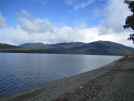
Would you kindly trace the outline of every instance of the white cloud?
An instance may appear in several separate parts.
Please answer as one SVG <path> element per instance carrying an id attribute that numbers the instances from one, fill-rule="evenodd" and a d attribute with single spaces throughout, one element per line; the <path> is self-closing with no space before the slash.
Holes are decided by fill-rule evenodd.
<path id="1" fill-rule="evenodd" d="M 73 27 L 65 25 L 63 26 L 59 26 L 55 25 L 51 22 L 44 19 L 36 18 L 32 17 L 29 13 L 24 10 L 19 15 L 18 17 L 19 21 L 16 27 L 7 26 L 7 27 L 0 30 L 0 36 L 0 41 L 10 43 L 16 44 L 20 44 L 28 42 L 40 42 L 49 43 L 68 42 L 73 42 L 77 41 L 86 42 L 90 42 L 99 40 L 112 41 L 128 45 L 132 45 L 131 42 L 130 42 L 127 40 L 128 34 L 127 32 L 123 30 L 122 25 L 123 27 L 126 17 L 126 16 L 130 14 L 129 10 L 127 9 L 127 5 L 123 4 L 124 0 L 110 0 L 109 3 L 109 5 L 106 12 L 104 24 L 100 27 L 98 26 L 94 27 L 90 27 L 85 24 L 84 25 L 84 26 L 81 25 Z"/>
<path id="2" fill-rule="evenodd" d="M 105 40 L 105 39 L 111 41 L 122 43 L 130 46 L 133 46 L 132 42 L 128 41 L 127 39 L 129 35 L 132 31 L 130 30 L 124 30 L 123 27 L 124 23 L 125 25 L 125 21 L 128 15 L 132 14 L 131 13 L 128 8 L 128 7 L 124 2 L 124 0 L 109 0 L 109 4 L 107 8 L 105 13 L 105 17 L 104 21 L 103 26 L 102 25 L 99 32 L 100 34 L 100 39 Z"/>
<path id="3" fill-rule="evenodd" d="M 30 42 L 38 42 L 51 43 L 68 42 L 82 41 L 83 42 L 90 42 L 95 40 L 95 36 L 93 35 L 97 35 L 98 31 L 98 29 L 96 28 L 80 27 L 61 26 L 56 26 L 52 25 L 51 28 L 54 31 L 52 32 L 48 27 L 47 31 L 37 32 L 37 29 L 35 34 L 34 32 L 33 34 L 27 30 L 24 29 L 19 25 L 15 27 L 11 27 L 9 26 L 0 30 L 0 41 L 2 42 L 16 44 L 20 44 Z"/>
<path id="4" fill-rule="evenodd" d="M 6 22 L 4 17 L 0 15 L 0 28 L 5 27 L 6 26 Z"/>
<path id="5" fill-rule="evenodd" d="M 49 31 L 50 31 L 54 30 L 50 27 L 53 27 L 50 25 L 52 24 L 47 21 L 45 21 L 41 19 L 37 18 L 38 19 L 31 18 L 21 17 L 19 21 L 21 22 L 19 23 L 21 28 L 29 33 L 29 34 L 42 33 Z"/>
<path id="6" fill-rule="evenodd" d="M 74 10 L 77 10 L 85 8 L 92 4 L 94 1 L 95 0 L 87 0 L 86 2 L 82 2 L 79 4 L 74 6 Z"/>
<path id="7" fill-rule="evenodd" d="M 65 1 L 65 5 L 66 3 L 67 5 L 72 7 L 74 11 L 75 10 L 84 9 L 85 8 L 92 4 L 95 0 L 63 0 Z"/>
<path id="8" fill-rule="evenodd" d="M 130 11 L 129 11 L 127 6 L 124 2 L 124 0 L 109 0 L 109 4 L 107 8 L 107 10 L 105 14 L 104 28 L 105 26 L 107 30 L 108 29 L 109 29 L 118 33 L 119 32 L 123 32 L 124 31 L 123 26 L 125 23 L 125 19 L 126 21 L 127 16 L 131 14 Z"/>
<path id="9" fill-rule="evenodd" d="M 100 35 L 99 33 L 100 29 L 99 27 L 93 27 L 93 28 L 86 26 L 73 27 L 67 26 L 55 26 L 53 25 L 50 27 L 53 31 L 54 29 L 53 33 L 48 29 L 47 31 L 41 32 L 36 32 L 36 34 L 29 34 L 29 31 L 28 31 L 24 29 L 19 25 L 15 27 L 11 27 L 9 26 L 0 30 L 0 37 L 1 35 L 0 40 L 2 42 L 16 44 L 20 44 L 30 42 L 36 42 L 51 43 L 68 42 L 80 42 L 78 41 L 85 42 L 90 42 L 99 40 L 112 41 L 122 43 L 128 44 L 130 45 L 126 39 L 127 38 L 127 34 L 116 34 L 113 32 L 109 32 L 108 34 L 104 34 Z"/>
<path id="10" fill-rule="evenodd" d="M 96 40 L 96 37 L 98 33 L 98 28 L 91 28 L 87 26 L 85 25 L 87 24 L 83 24 L 81 25 L 76 27 L 66 26 L 57 26 L 50 22 L 43 19 L 37 18 L 32 17 L 28 12 L 25 12 L 25 14 L 23 10 L 23 14 L 21 13 L 18 19 L 20 20 L 16 26 L 17 27 L 7 26 L 0 30 L 0 41 L 2 42 L 16 44 L 20 44 L 30 42 L 38 42 L 51 43 L 68 42 L 82 41 L 83 42 L 90 42 Z"/>
<path id="11" fill-rule="evenodd" d="M 24 31 L 18 27 L 12 27 L 8 26 L 0 30 L 0 41 L 4 43 L 18 44 L 20 43 L 27 42 L 28 38 L 28 34 Z"/>

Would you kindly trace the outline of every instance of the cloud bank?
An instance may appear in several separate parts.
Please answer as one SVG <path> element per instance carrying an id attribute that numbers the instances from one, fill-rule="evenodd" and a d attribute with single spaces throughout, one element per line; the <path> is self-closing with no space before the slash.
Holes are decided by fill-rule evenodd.
<path id="1" fill-rule="evenodd" d="M 83 25 L 74 26 L 74 27 L 66 25 L 60 26 L 58 26 L 49 21 L 44 19 L 38 18 L 33 17 L 29 12 L 23 10 L 21 13 L 19 13 L 17 25 L 15 27 L 8 25 L 6 27 L 2 28 L 6 23 L 4 18 L 2 17 L 0 17 L 0 29 L 1 27 L 0 34 L 0 41 L 2 42 L 16 44 L 20 44 L 28 42 L 37 42 L 50 43 L 69 42 L 74 42 L 78 41 L 85 42 L 90 42 L 100 40 L 112 41 L 125 44 L 130 46 L 133 44 L 127 40 L 128 34 L 129 33 L 122 28 L 122 27 L 124 24 L 126 16 L 130 14 L 129 9 L 128 11 L 127 5 L 123 4 L 124 0 L 109 0 L 109 4 L 104 13 L 105 13 L 104 23 L 100 26 L 90 27 L 85 23 L 83 27 Z M 93 0 L 90 0 L 90 2 L 81 4 L 77 9 L 82 8 L 88 6 L 91 2 Z M 75 2 L 72 2 L 72 0 L 71 0 L 67 2 L 71 5 Z M 76 2 L 78 0 L 74 0 Z"/>
<path id="2" fill-rule="evenodd" d="M 128 9 L 127 3 L 126 5 L 124 2 L 124 0 L 110 0 L 108 4 L 107 10 L 106 11 L 104 24 L 106 28 L 107 26 L 107 28 L 112 30 L 116 32 L 123 32 L 124 30 L 122 26 L 125 25 L 125 21 L 128 15 L 132 14 L 131 13 Z"/>

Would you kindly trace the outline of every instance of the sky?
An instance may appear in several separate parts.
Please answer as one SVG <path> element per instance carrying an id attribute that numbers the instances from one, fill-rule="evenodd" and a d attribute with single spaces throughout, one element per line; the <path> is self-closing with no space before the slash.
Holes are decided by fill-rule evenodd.
<path id="1" fill-rule="evenodd" d="M 131 46 L 134 46 L 131 42 L 127 40 L 128 35 L 132 32 L 130 29 L 126 30 L 124 30 L 122 26 L 125 24 L 125 20 L 127 16 L 131 14 L 126 4 L 124 4 L 124 0 L 0 0 L 0 42 L 18 45 L 19 44 L 36 42 L 49 43 L 72 42 L 86 42 L 86 43 L 100 40 L 117 42 L 123 44 Z"/>

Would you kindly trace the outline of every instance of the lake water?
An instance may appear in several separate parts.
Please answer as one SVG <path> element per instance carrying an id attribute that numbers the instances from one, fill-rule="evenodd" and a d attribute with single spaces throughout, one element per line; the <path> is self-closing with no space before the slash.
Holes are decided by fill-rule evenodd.
<path id="1" fill-rule="evenodd" d="M 15 94 L 19 92 L 24 92 L 22 91 L 28 90 L 34 87 L 37 87 L 44 84 L 49 81 L 59 79 L 66 77 L 89 71 L 100 67 L 110 63 L 113 61 L 118 59 L 122 57 L 114 56 L 107 56 L 87 55 L 69 55 L 43 54 L 25 54 L 5 53 L 0 53 L 0 96 L 7 95 Z"/>

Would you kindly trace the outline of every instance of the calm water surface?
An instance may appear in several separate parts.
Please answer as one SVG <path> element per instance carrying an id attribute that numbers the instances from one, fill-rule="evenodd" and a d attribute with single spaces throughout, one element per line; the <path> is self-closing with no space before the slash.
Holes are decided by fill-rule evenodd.
<path id="1" fill-rule="evenodd" d="M 0 96 L 7 95 L 15 94 L 19 92 L 19 93 L 30 89 L 34 87 L 37 87 L 44 84 L 49 81 L 59 79 L 70 76 L 74 75 L 88 71 L 95 69 L 110 63 L 113 61 L 118 59 L 122 57 L 114 56 L 108 56 L 88 55 L 66 55 L 46 54 L 23 54 L 5 53 L 0 53 Z"/>

